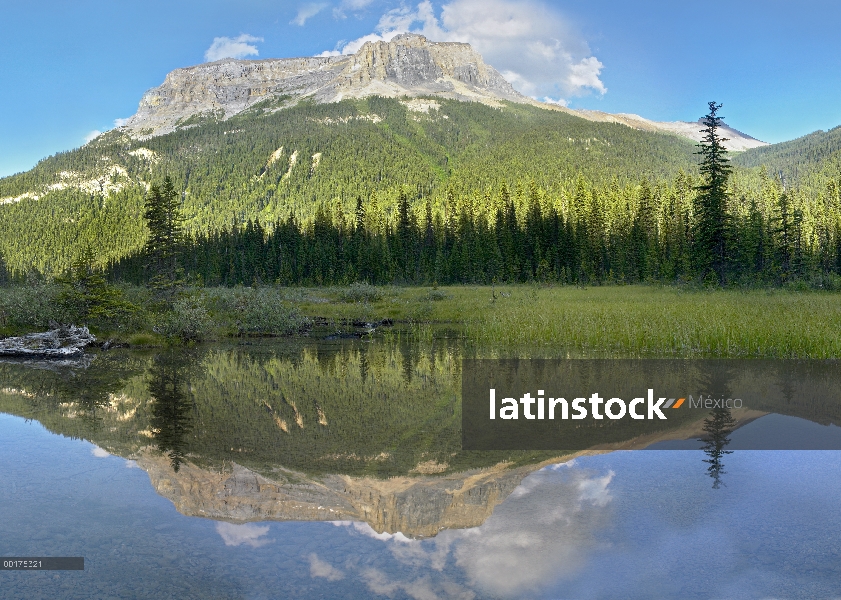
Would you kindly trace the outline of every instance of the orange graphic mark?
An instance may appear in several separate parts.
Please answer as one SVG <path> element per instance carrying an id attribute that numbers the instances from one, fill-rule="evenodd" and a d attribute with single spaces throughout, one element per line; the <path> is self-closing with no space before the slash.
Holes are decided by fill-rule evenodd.
<path id="1" fill-rule="evenodd" d="M 685 400 L 685 398 L 681 398 L 671 407 L 675 409 L 676 409 L 680 407 L 683 403 Z"/>

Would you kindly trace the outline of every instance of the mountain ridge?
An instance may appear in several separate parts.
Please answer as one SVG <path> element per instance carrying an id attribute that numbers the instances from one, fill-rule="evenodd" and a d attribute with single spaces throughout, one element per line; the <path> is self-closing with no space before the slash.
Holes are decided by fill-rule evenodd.
<path id="1" fill-rule="evenodd" d="M 499 106 L 500 99 L 529 104 L 533 101 L 519 93 L 468 44 L 449 42 L 435 43 L 420 35 L 402 34 L 387 42 L 367 42 L 354 55 L 252 60 L 227 59 L 174 70 L 167 75 L 163 84 L 146 92 L 140 102 L 138 110 L 122 128 L 139 138 L 169 133 L 195 115 L 222 113 L 222 118 L 227 119 L 257 104 L 273 98 L 311 98 L 320 104 L 375 95 L 386 97 L 431 95 L 458 100 L 471 100 Z"/>
<path id="2" fill-rule="evenodd" d="M 163 84 L 146 92 L 139 103 L 138 110 L 121 129 L 136 138 L 144 139 L 194 125 L 191 121 L 202 116 L 227 119 L 258 104 L 275 101 L 275 110 L 285 109 L 289 102 L 309 98 L 320 104 L 370 96 L 397 97 L 431 96 L 466 101 L 474 101 L 496 107 L 507 101 L 563 112 L 592 121 L 618 123 L 640 130 L 674 134 L 699 142 L 702 136 L 697 122 L 658 122 L 633 114 L 612 114 L 599 111 L 570 109 L 564 106 L 537 101 L 518 92 L 468 44 L 457 42 L 435 42 L 416 34 L 401 34 L 389 41 L 367 42 L 353 55 L 249 60 L 226 59 L 174 70 L 167 75 Z M 768 144 L 725 125 L 723 129 L 728 141 L 724 144 L 729 150 L 740 151 Z"/>

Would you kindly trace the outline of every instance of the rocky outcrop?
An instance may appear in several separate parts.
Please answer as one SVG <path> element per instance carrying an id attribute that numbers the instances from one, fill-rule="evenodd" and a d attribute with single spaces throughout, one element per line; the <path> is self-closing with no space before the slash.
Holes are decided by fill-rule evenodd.
<path id="1" fill-rule="evenodd" d="M 65 359 L 78 358 L 83 355 L 85 347 L 95 342 L 96 338 L 89 332 L 87 327 L 61 326 L 46 332 L 29 334 L 17 337 L 11 337 L 0 340 L 0 357 L 50 359 Z"/>
<path id="2" fill-rule="evenodd" d="M 172 71 L 162 85 L 147 92 L 142 98 L 137 113 L 124 125 L 130 133 L 142 137 L 167 133 L 179 126 L 189 126 L 190 117 L 228 118 L 260 102 L 270 99 L 313 97 L 319 103 L 335 102 L 345 98 L 377 95 L 390 97 L 430 95 L 489 103 L 507 100 L 518 102 L 534 102 L 520 94 L 467 43 L 436 43 L 416 34 L 402 34 L 387 42 L 367 42 L 355 54 L 344 56 L 255 60 L 227 59 Z"/>

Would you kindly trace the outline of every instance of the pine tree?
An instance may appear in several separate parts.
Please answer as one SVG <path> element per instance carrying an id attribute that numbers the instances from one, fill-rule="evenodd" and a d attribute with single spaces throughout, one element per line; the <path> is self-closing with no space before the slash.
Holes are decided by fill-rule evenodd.
<path id="1" fill-rule="evenodd" d="M 724 283 L 726 266 L 726 235 L 728 222 L 727 205 L 727 185 L 731 169 L 726 149 L 723 144 L 728 139 L 720 137 L 718 131 L 724 120 L 716 114 L 722 105 L 709 101 L 709 113 L 701 120 L 705 127 L 701 132 L 705 134 L 698 146 L 699 150 L 696 154 L 701 155 L 700 171 L 704 180 L 697 188 L 698 193 L 695 206 L 695 226 L 694 237 L 696 265 L 702 278 L 706 280 L 714 276 L 719 284 Z"/>
<path id="2" fill-rule="evenodd" d="M 148 270 L 154 274 L 151 278 L 152 287 L 163 293 L 172 291 L 177 284 L 181 271 L 179 261 L 179 255 L 184 240 L 182 225 L 184 219 L 181 213 L 181 205 L 179 196 L 170 177 L 166 176 L 162 186 L 152 185 L 145 203 L 145 218 L 149 233 L 145 248 Z"/>

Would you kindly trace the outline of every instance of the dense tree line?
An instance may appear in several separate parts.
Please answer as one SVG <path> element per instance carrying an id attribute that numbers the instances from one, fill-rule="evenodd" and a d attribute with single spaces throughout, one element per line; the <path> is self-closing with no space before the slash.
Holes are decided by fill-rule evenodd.
<path id="1" fill-rule="evenodd" d="M 298 222 L 312 222 L 320 201 L 341 202 L 346 212 L 353 212 L 357 195 L 369 199 L 375 192 L 383 209 L 395 210 L 400 187 L 412 186 L 411 201 L 430 198 L 438 211 L 450 189 L 458 196 L 498 186 L 500 181 L 532 180 L 553 195 L 561 195 L 579 173 L 592 184 L 606 184 L 616 177 L 622 186 L 645 174 L 652 180 L 674 176 L 680 168 L 694 169 L 693 144 L 684 138 L 635 130 L 620 124 L 587 121 L 562 112 L 511 104 L 502 108 L 438 99 L 439 108 L 424 113 L 410 110 L 399 99 L 371 98 L 319 105 L 304 102 L 275 112 L 276 106 L 259 106 L 225 121 L 185 122 L 176 132 L 140 141 L 114 129 L 79 149 L 49 157 L 28 172 L 0 179 L 0 252 L 13 271 L 35 270 L 48 275 L 61 274 L 89 245 L 95 247 L 101 267 L 140 249 L 145 245 L 144 206 L 152 185 L 169 175 L 183 199 L 184 229 L 193 232 L 220 230 L 234 221 L 243 226 L 249 219 L 271 224 L 292 212 Z"/>
<path id="2" fill-rule="evenodd" d="M 172 179 L 165 197 L 179 202 L 185 236 L 180 255 L 184 274 L 207 283 L 396 281 L 417 282 L 565 281 L 669 281 L 714 278 L 721 282 L 740 281 L 783 282 L 837 272 L 840 210 L 837 130 L 743 153 L 734 158 L 735 168 L 710 189 L 692 143 L 679 137 L 638 131 L 618 124 L 590 122 L 564 113 L 517 105 L 495 107 L 438 99 L 439 108 L 415 113 L 398 100 L 375 97 L 326 105 L 258 106 L 224 122 L 212 117 L 187 123 L 171 134 L 140 141 L 114 130 L 78 150 L 47 158 L 30 172 L 0 180 L 0 200 L 34 191 L 38 196 L 0 204 L 0 281 L 36 274 L 52 277 L 63 274 L 92 248 L 97 268 L 111 268 L 111 277 L 146 283 L 151 279 L 148 205 L 165 173 Z"/>
<path id="3" fill-rule="evenodd" d="M 569 194 L 555 199 L 533 182 L 511 191 L 504 182 L 494 194 L 457 195 L 450 190 L 442 210 L 435 210 L 432 201 L 402 189 L 394 212 L 383 211 L 376 193 L 366 202 L 359 198 L 353 212 L 345 212 L 340 204 L 319 203 L 314 220 L 304 223 L 292 216 L 264 226 L 259 220 L 231 224 L 210 233 L 190 235 L 182 247 L 181 261 L 187 275 L 200 283 L 228 285 L 262 283 L 303 284 L 338 284 L 355 282 L 432 284 L 548 281 L 564 283 L 686 281 L 703 279 L 710 271 L 709 246 L 698 209 L 699 180 L 681 173 L 672 182 L 653 184 L 645 180 L 636 185 L 597 187 L 579 177 Z M 777 284 L 841 273 L 841 217 L 837 183 L 832 186 L 817 204 L 784 190 L 780 182 L 764 174 L 760 194 L 746 203 L 727 195 L 727 219 L 721 220 L 722 247 L 716 246 L 715 280 L 720 269 L 721 282 Z M 140 283 L 150 280 L 146 257 L 140 252 L 113 264 L 110 277 Z"/>

